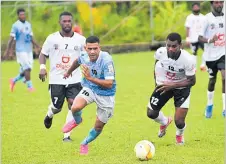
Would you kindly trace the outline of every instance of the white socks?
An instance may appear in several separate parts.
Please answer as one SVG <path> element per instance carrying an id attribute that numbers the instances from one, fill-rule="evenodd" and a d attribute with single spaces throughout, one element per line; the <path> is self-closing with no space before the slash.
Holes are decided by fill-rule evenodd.
<path id="1" fill-rule="evenodd" d="M 210 92 L 211 91 L 207 91 L 207 105 L 210 106 L 208 105 L 213 105 L 214 91 Z"/>
<path id="2" fill-rule="evenodd" d="M 183 129 L 180 129 L 176 127 L 176 135 L 179 136 L 183 135 L 184 133 L 185 127 L 186 129 L 186 123 Z"/>
<path id="3" fill-rule="evenodd" d="M 153 120 L 161 124 L 162 125 L 166 125 L 168 122 L 168 118 L 164 116 L 163 111 L 162 113 L 160 110 L 159 115 L 156 119 Z"/>
<path id="4" fill-rule="evenodd" d="M 47 113 L 48 117 L 52 118 L 54 114 L 52 111 L 52 107 L 51 109 L 52 105 L 50 105 L 49 104 Z"/>
<path id="5" fill-rule="evenodd" d="M 223 106 L 223 110 L 226 110 L 225 107 L 225 93 L 222 93 L 222 98 Z"/>
<path id="6" fill-rule="evenodd" d="M 66 119 L 66 123 L 67 123 L 72 120 L 74 119 L 72 114 L 71 110 L 68 110 L 68 113 Z M 66 133 L 64 133 L 64 138 L 66 138 L 70 136 L 70 132 Z"/>

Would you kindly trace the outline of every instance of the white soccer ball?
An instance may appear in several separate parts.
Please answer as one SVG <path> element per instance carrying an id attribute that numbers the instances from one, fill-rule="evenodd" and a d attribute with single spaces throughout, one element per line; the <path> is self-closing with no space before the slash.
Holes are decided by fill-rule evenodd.
<path id="1" fill-rule="evenodd" d="M 136 144 L 134 149 L 136 156 L 139 160 L 149 160 L 153 158 L 155 154 L 155 147 L 151 142 L 146 140 L 141 140 L 143 141 L 140 141 Z"/>

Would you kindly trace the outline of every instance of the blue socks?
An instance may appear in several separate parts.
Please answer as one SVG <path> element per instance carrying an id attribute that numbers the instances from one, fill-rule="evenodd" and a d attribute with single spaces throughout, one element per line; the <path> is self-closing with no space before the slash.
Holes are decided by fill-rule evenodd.
<path id="1" fill-rule="evenodd" d="M 26 82 L 27 88 L 32 88 L 32 84 L 31 80 L 27 81 Z"/>
<path id="2" fill-rule="evenodd" d="M 82 122 L 82 118 L 81 117 L 82 111 L 78 111 L 80 112 L 76 112 L 74 113 L 72 112 L 73 117 L 77 125 L 78 124 Z"/>
<path id="3" fill-rule="evenodd" d="M 93 128 L 94 129 L 91 129 L 88 135 L 83 141 L 81 144 L 84 145 L 86 145 L 96 139 L 97 137 L 101 132 L 102 131 L 97 131 Z"/>
<path id="4" fill-rule="evenodd" d="M 13 80 L 14 83 L 16 83 L 16 82 L 21 80 L 21 78 L 22 80 L 24 76 L 21 76 L 21 74 L 18 74 Z"/>

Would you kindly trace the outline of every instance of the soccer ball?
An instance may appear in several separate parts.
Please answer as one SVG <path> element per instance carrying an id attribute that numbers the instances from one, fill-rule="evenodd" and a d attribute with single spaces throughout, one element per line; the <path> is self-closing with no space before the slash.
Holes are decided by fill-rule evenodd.
<path id="1" fill-rule="evenodd" d="M 143 141 L 140 141 L 136 144 L 134 149 L 136 156 L 139 160 L 149 160 L 153 158 L 155 154 L 155 148 L 153 144 L 149 141 L 145 140 L 141 140 Z"/>

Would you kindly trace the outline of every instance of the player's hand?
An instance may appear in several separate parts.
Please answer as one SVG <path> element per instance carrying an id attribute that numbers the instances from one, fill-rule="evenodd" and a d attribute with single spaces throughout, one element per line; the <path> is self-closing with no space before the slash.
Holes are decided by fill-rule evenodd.
<path id="1" fill-rule="evenodd" d="M 83 76 L 88 80 L 91 78 L 90 71 L 88 67 L 86 65 L 82 64 L 81 67 Z"/>
<path id="2" fill-rule="evenodd" d="M 156 92 L 160 92 L 160 96 L 161 95 L 170 90 L 174 88 L 175 88 L 174 83 L 173 83 L 167 82 L 169 83 L 165 83 L 161 85 L 158 85 L 156 88 Z"/>
<path id="3" fill-rule="evenodd" d="M 9 49 L 5 51 L 4 56 L 12 58 L 13 56 L 13 50 L 11 49 Z"/>
<path id="4" fill-rule="evenodd" d="M 72 78 L 72 74 L 69 74 L 67 71 L 63 76 L 64 79 L 67 79 L 70 75 Z"/>
<path id="5" fill-rule="evenodd" d="M 218 40 L 218 36 L 215 34 L 211 40 L 210 38 L 210 43 L 213 43 Z"/>
<path id="6" fill-rule="evenodd" d="M 190 46 L 190 42 L 186 41 L 185 44 L 185 45 L 189 47 Z"/>
<path id="7" fill-rule="evenodd" d="M 46 69 L 40 69 L 39 77 L 40 81 L 41 79 L 43 83 L 47 77 L 47 73 Z"/>

